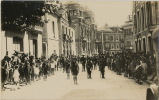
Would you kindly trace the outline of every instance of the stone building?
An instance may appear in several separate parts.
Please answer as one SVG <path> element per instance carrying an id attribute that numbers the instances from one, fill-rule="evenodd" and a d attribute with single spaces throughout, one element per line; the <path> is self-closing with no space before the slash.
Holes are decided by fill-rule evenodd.
<path id="1" fill-rule="evenodd" d="M 106 23 L 105 26 L 102 27 L 98 29 L 97 35 L 96 38 L 96 49 L 99 55 L 100 54 L 110 54 L 112 55 L 118 53 L 122 53 L 120 52 L 124 51 L 124 35 L 122 31 L 119 27 L 109 27 Z"/>
<path id="2" fill-rule="evenodd" d="M 133 30 L 132 20 L 131 16 L 129 16 L 129 20 L 126 21 L 124 25 L 122 25 L 122 30 L 124 34 L 125 50 L 125 52 L 129 52 L 127 51 L 131 52 L 134 52 L 134 48 L 133 45 L 134 47 L 133 36 L 133 32 L 132 28 Z"/>
<path id="3" fill-rule="evenodd" d="M 76 49 L 76 53 L 78 56 L 85 55 L 89 55 L 87 56 L 94 54 L 92 53 L 96 53 L 95 52 L 94 48 L 93 48 L 95 43 L 94 42 L 93 37 L 95 37 L 96 31 L 96 25 L 94 24 L 95 20 L 94 22 L 94 16 L 93 12 L 89 10 L 90 9 L 84 7 L 80 4 L 78 2 L 74 2 L 70 1 L 72 2 L 67 2 L 65 5 L 68 11 L 70 22 L 71 23 L 74 25 L 75 25 L 75 35 Z"/>
<path id="4" fill-rule="evenodd" d="M 158 8 L 159 2 L 157 1 L 134 1 L 133 4 L 133 8 L 132 12 L 133 18 L 133 33 L 135 44 L 134 42 L 135 46 L 133 47 L 135 47 L 134 51 L 137 52 L 144 52 L 145 54 L 149 52 L 149 53 L 153 53 L 153 47 L 152 38 L 153 32 L 155 29 L 159 27 L 159 18 L 158 14 L 159 12 Z"/>
<path id="5" fill-rule="evenodd" d="M 60 8 L 58 12 L 61 16 L 59 18 L 59 23 L 58 21 L 59 27 L 59 32 L 60 40 L 59 38 L 60 46 L 59 44 L 60 55 L 63 55 L 67 57 L 70 55 L 76 55 L 75 44 L 75 33 L 74 29 L 75 27 L 73 24 L 72 26 L 70 22 L 69 24 L 69 18 L 68 14 L 67 9 L 63 8 L 61 10 Z"/>
<path id="6" fill-rule="evenodd" d="M 19 30 L 15 30 L 1 31 L 1 41 L 2 45 L 1 50 L 1 57 L 3 58 L 6 54 L 7 50 L 8 52 L 8 56 L 10 56 L 10 58 L 15 51 L 22 52 L 26 53 L 30 55 L 34 55 L 36 57 L 41 57 L 42 53 L 42 31 L 43 33 L 42 27 L 38 26 L 31 27 L 31 26 L 25 31 Z"/>
<path id="7" fill-rule="evenodd" d="M 52 54 L 56 54 L 59 55 L 59 37 L 58 22 L 58 17 L 59 17 L 58 15 L 54 13 L 50 14 L 51 13 L 45 13 L 44 17 L 43 15 L 44 19 L 45 23 L 44 22 L 43 31 L 42 37 L 43 39 L 43 45 L 42 43 L 43 51 L 43 56 L 46 56 L 44 57 L 49 58 Z"/>
<path id="8" fill-rule="evenodd" d="M 63 4 L 58 1 L 46 1 L 46 2 L 51 8 L 54 5 L 56 5 L 58 9 L 55 10 L 57 11 L 51 12 L 46 12 L 44 17 L 43 15 L 44 23 L 43 31 L 44 29 L 43 36 L 43 53 L 47 58 L 53 54 L 62 55 L 66 57 L 68 57 L 70 55 L 76 55 L 75 44 L 75 32 L 74 30 L 75 26 L 70 23 L 70 19 L 69 18 L 67 9 L 63 6 Z"/>

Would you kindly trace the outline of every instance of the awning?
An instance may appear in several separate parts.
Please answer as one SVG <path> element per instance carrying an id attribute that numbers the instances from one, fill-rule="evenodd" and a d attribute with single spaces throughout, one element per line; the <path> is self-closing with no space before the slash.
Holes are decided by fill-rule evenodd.
<path id="1" fill-rule="evenodd" d="M 154 39 L 158 37 L 159 31 L 159 27 L 158 27 L 153 31 L 152 35 L 152 39 Z"/>

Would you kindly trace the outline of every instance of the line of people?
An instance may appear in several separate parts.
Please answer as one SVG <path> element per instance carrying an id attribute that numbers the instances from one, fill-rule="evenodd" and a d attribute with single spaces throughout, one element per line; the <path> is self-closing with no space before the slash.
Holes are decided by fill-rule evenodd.
<path id="1" fill-rule="evenodd" d="M 23 84 L 23 83 L 27 84 L 31 84 L 32 81 L 37 81 L 42 78 L 46 80 L 48 76 L 56 74 L 55 73 L 55 71 L 61 70 L 63 73 L 66 72 L 67 79 L 70 79 L 70 73 L 72 73 L 73 77 L 74 84 L 78 84 L 77 79 L 77 78 L 79 71 L 79 63 L 83 64 L 82 65 L 82 72 L 87 72 L 87 77 L 88 79 L 92 79 L 92 69 L 97 70 L 97 68 L 100 72 L 100 78 L 105 78 L 105 67 L 108 66 L 108 70 L 109 69 L 115 72 L 119 75 L 122 75 L 122 72 L 126 78 L 127 77 L 135 79 L 137 83 L 141 84 L 143 80 L 146 80 L 149 72 L 149 66 L 153 64 L 155 60 L 153 59 L 152 55 L 150 56 L 146 56 L 142 53 L 119 53 L 112 56 L 108 54 L 98 55 L 86 57 L 83 55 L 82 57 L 72 56 L 72 55 L 68 57 L 60 56 L 59 57 L 55 54 L 52 54 L 48 60 L 44 57 L 38 58 L 33 57 L 35 56 L 28 56 L 28 54 L 23 53 L 21 54 L 15 51 L 15 52 L 12 57 L 8 57 L 7 53 L 6 55 L 2 61 L 1 73 L 2 78 L 1 76 L 2 87 L 4 90 L 4 85 L 8 83 L 10 83 L 15 84 L 19 89 L 19 84 Z"/>
<path id="2" fill-rule="evenodd" d="M 56 55 L 52 55 L 49 59 L 46 59 L 45 57 L 37 58 L 33 57 L 35 56 L 28 56 L 28 54 L 22 53 L 21 54 L 15 51 L 15 52 L 12 57 L 9 57 L 8 54 L 2 59 L 1 64 L 2 64 L 1 71 L 1 77 L 2 89 L 5 89 L 4 85 L 7 84 L 15 84 L 18 90 L 19 88 L 19 84 L 31 84 L 31 82 L 40 80 L 42 77 L 45 81 L 46 80 L 48 75 L 54 75 L 55 68 L 57 68 L 57 63 L 58 57 Z"/>
<path id="3" fill-rule="evenodd" d="M 142 52 L 137 52 L 139 53 L 120 53 L 113 56 L 108 56 L 106 57 L 106 61 L 108 68 L 109 69 L 115 72 L 119 75 L 122 75 L 122 72 L 124 76 L 135 80 L 137 83 L 142 84 L 144 80 L 147 80 L 147 76 L 151 74 L 151 69 L 154 68 L 155 68 L 154 65 L 155 57 L 154 59 L 153 55 L 147 54 L 147 55 Z"/>

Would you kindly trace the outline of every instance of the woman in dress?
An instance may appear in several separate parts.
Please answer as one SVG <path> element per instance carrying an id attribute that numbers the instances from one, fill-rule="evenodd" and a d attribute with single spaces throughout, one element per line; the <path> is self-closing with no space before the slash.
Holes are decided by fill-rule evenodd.
<path id="1" fill-rule="evenodd" d="M 51 62 L 51 74 L 54 75 L 55 67 L 55 63 L 53 59 Z"/>
<path id="2" fill-rule="evenodd" d="M 35 80 L 38 81 L 39 73 L 39 66 L 36 64 L 34 68 Z"/>
<path id="3" fill-rule="evenodd" d="M 70 79 L 70 61 L 68 60 L 67 59 L 65 64 L 67 65 L 65 65 L 66 67 L 67 79 Z"/>
<path id="4" fill-rule="evenodd" d="M 19 74 L 20 76 L 18 69 L 18 65 L 16 65 L 14 71 L 13 75 L 14 81 L 16 85 L 17 89 L 19 89 Z"/>

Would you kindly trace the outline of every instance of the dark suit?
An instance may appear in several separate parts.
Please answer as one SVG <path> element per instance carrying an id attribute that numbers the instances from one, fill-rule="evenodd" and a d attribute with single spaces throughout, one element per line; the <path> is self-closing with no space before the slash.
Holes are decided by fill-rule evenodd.
<path id="1" fill-rule="evenodd" d="M 82 67 L 82 71 L 85 71 L 85 68 L 86 58 L 82 57 L 81 59 Z"/>
<path id="2" fill-rule="evenodd" d="M 103 58 L 100 59 L 100 65 L 99 63 L 100 69 L 100 70 L 102 78 L 106 78 L 104 77 L 105 71 L 105 62 Z"/>
<path id="3" fill-rule="evenodd" d="M 93 65 L 89 60 L 86 65 L 87 70 L 88 78 L 91 78 L 91 74 L 93 66 Z"/>

